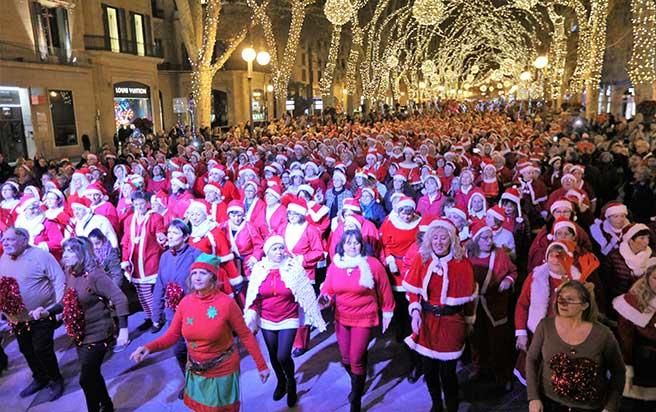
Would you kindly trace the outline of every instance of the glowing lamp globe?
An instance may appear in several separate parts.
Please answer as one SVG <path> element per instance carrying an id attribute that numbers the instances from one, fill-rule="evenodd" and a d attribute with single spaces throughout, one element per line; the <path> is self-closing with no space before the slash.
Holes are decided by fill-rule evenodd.
<path id="1" fill-rule="evenodd" d="M 424 75 L 429 75 L 435 72 L 436 67 L 434 62 L 431 60 L 427 60 L 422 63 L 421 70 Z"/>
<path id="2" fill-rule="evenodd" d="M 535 60 L 533 65 L 534 65 L 535 68 L 540 69 L 547 67 L 548 63 L 548 57 L 546 56 L 538 56 Z"/>
<path id="3" fill-rule="evenodd" d="M 394 55 L 389 55 L 386 61 L 387 65 L 390 69 L 393 69 L 397 67 L 399 63 L 399 59 Z"/>
<path id="4" fill-rule="evenodd" d="M 257 54 L 255 50 L 251 47 L 248 47 L 243 49 L 241 55 L 243 60 L 250 63 L 254 61 L 256 58 Z"/>
<path id="5" fill-rule="evenodd" d="M 444 16 L 445 6 L 441 0 L 415 0 L 412 10 L 412 15 L 420 25 L 429 26 L 437 24 L 441 21 Z"/>
<path id="6" fill-rule="evenodd" d="M 480 69 L 480 67 L 476 64 L 471 67 L 470 72 L 475 75 L 475 74 L 479 73 Z"/>
<path id="7" fill-rule="evenodd" d="M 521 81 L 530 81 L 532 77 L 530 72 L 526 71 L 525 71 L 521 73 L 519 78 L 520 78 Z"/>
<path id="8" fill-rule="evenodd" d="M 479 88 L 480 91 L 482 92 L 486 92 L 487 90 L 487 86 L 485 85 L 481 85 Z"/>
<path id="9" fill-rule="evenodd" d="M 324 13 L 326 17 L 333 25 L 337 26 L 341 26 L 347 23 L 350 19 L 353 14 L 353 6 L 349 0 L 327 0 L 327 1 L 324 7 Z"/>

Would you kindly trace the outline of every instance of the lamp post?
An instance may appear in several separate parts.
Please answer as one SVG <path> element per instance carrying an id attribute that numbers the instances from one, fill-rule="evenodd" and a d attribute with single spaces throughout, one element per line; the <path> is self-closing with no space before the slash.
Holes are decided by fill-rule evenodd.
<path id="1" fill-rule="evenodd" d="M 250 123 L 252 130 L 254 129 L 253 106 L 252 83 L 253 61 L 257 60 L 257 63 L 263 66 L 267 65 L 270 60 L 270 54 L 265 51 L 256 52 L 252 47 L 247 47 L 242 50 L 241 55 L 243 60 L 247 62 L 247 71 L 249 103 L 249 115 Z"/>
<path id="2" fill-rule="evenodd" d="M 541 55 L 536 58 L 533 65 L 537 70 L 538 79 L 538 83 L 542 89 L 543 97 L 546 103 L 546 89 L 544 85 L 543 70 L 548 66 L 549 62 L 548 57 L 544 55 Z"/>

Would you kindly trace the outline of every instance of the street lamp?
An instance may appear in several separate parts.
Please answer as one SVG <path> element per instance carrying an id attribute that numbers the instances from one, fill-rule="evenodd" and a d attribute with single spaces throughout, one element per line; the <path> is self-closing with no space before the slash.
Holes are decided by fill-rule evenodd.
<path id="1" fill-rule="evenodd" d="M 252 84 L 253 61 L 257 60 L 257 63 L 263 66 L 268 64 L 270 61 L 270 54 L 265 51 L 256 52 L 252 47 L 247 47 L 242 50 L 241 56 L 243 60 L 247 62 L 247 75 L 248 83 L 249 105 L 250 120 L 251 130 L 254 130 L 253 105 Z"/>
<path id="2" fill-rule="evenodd" d="M 525 83 L 526 84 L 527 96 L 527 111 L 530 115 L 531 109 L 531 102 L 530 91 L 530 87 L 529 83 L 532 77 L 531 73 L 527 70 L 527 71 L 522 72 L 519 77 L 521 81 Z M 520 104 L 520 109 L 521 107 L 521 102 Z"/>
<path id="3" fill-rule="evenodd" d="M 539 70 L 544 69 L 548 64 L 548 57 L 543 55 L 544 56 L 538 56 L 535 60 L 533 64 L 533 66 Z"/>
<path id="4" fill-rule="evenodd" d="M 530 72 L 529 71 L 525 71 L 521 73 L 519 77 L 521 81 L 527 82 L 531 80 L 532 76 Z"/>

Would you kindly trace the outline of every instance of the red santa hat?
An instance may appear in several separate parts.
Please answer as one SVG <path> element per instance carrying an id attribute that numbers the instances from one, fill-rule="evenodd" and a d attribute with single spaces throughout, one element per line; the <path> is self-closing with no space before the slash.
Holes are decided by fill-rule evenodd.
<path id="1" fill-rule="evenodd" d="M 267 193 L 272 195 L 279 199 L 282 197 L 282 188 L 278 185 L 273 185 L 266 188 L 265 193 L 266 195 Z"/>
<path id="2" fill-rule="evenodd" d="M 296 177 L 304 177 L 304 174 L 302 170 L 300 169 L 293 169 L 295 170 L 291 170 L 290 175 L 291 178 Z"/>
<path id="3" fill-rule="evenodd" d="M 301 198 L 296 197 L 291 199 L 287 205 L 287 211 L 289 212 L 293 212 L 304 216 L 306 215 L 308 210 L 307 208 L 307 204 L 305 200 Z"/>
<path id="4" fill-rule="evenodd" d="M 239 200 L 232 200 L 229 204 L 227 210 L 228 213 L 235 212 L 244 213 L 244 207 L 243 203 Z"/>
<path id="5" fill-rule="evenodd" d="M 168 205 L 168 195 L 163 190 L 159 190 L 158 192 L 151 196 L 151 204 L 155 204 L 156 202 L 166 208 Z"/>
<path id="6" fill-rule="evenodd" d="M 314 195 L 315 191 L 315 190 L 311 185 L 307 184 L 300 184 L 298 188 L 298 192 L 303 191 L 307 192 L 310 196 L 311 197 Z"/>
<path id="7" fill-rule="evenodd" d="M 263 249 L 266 255 L 269 251 L 274 245 L 280 244 L 285 245 L 285 242 L 283 237 L 279 235 L 273 235 L 266 239 L 263 246 Z"/>
<path id="8" fill-rule="evenodd" d="M 344 222 L 345 226 L 348 223 L 355 225 L 358 229 L 358 230 L 362 230 L 362 225 L 364 218 L 358 215 L 349 215 L 344 218 Z"/>
<path id="9" fill-rule="evenodd" d="M 402 195 L 396 204 L 396 209 L 397 211 L 401 209 L 406 207 L 410 207 L 414 209 L 416 208 L 416 204 L 414 200 L 408 196 Z"/>
<path id="10" fill-rule="evenodd" d="M 250 181 L 245 182 L 243 186 L 244 191 L 248 186 L 253 186 L 253 188 L 257 191 L 259 188 L 257 182 L 249 180 Z"/>
<path id="11" fill-rule="evenodd" d="M 185 216 L 186 215 L 195 211 L 201 211 L 205 214 L 207 215 L 208 214 L 207 205 L 204 203 L 199 201 L 193 200 L 195 201 L 191 201 L 185 212 Z"/>
<path id="12" fill-rule="evenodd" d="M 90 210 L 91 204 L 90 200 L 86 197 L 77 197 L 71 202 L 71 207 L 83 207 Z"/>
<path id="13" fill-rule="evenodd" d="M 445 209 L 444 213 L 447 218 L 449 218 L 449 216 L 457 216 L 461 218 L 466 221 L 467 219 L 467 213 L 459 207 L 458 206 L 454 206 L 449 208 Z"/>
<path id="14" fill-rule="evenodd" d="M 436 218 L 435 216 L 424 214 L 424 216 L 423 214 L 419 223 L 419 231 L 425 233 L 428 229 L 430 225 Z"/>
<path id="15" fill-rule="evenodd" d="M 431 171 L 431 172 L 427 174 L 422 177 L 422 182 L 425 186 L 426 184 L 426 183 L 429 179 L 433 179 L 437 182 L 436 183 L 439 191 L 439 188 L 440 190 L 442 186 L 441 181 L 438 175 Z"/>
<path id="16" fill-rule="evenodd" d="M 545 260 L 548 259 L 548 256 L 552 249 L 556 247 L 562 248 L 570 259 L 573 258 L 573 254 L 575 249 L 575 244 L 569 241 L 562 242 L 554 241 L 549 244 L 546 250 L 545 255 Z M 569 273 L 569 268 L 565 267 L 567 268 Z"/>
<path id="17" fill-rule="evenodd" d="M 622 240 L 626 242 L 630 240 L 640 232 L 645 231 L 649 232 L 649 227 L 644 224 L 640 223 L 631 224 L 626 226 L 623 230 Z"/>
<path id="18" fill-rule="evenodd" d="M 582 191 L 578 189 L 569 189 L 565 195 L 565 197 L 575 203 L 579 208 L 583 212 L 587 211 L 589 207 L 589 201 L 586 194 Z"/>
<path id="19" fill-rule="evenodd" d="M 182 175 L 173 174 L 173 175 L 171 179 L 171 186 L 174 190 L 177 186 L 177 188 L 182 189 L 187 189 L 189 188 L 188 181 L 186 176 Z"/>
<path id="20" fill-rule="evenodd" d="M 555 240 L 555 235 L 558 230 L 562 228 L 570 228 L 576 237 L 578 235 L 577 231 L 576 226 L 573 222 L 565 218 L 557 218 L 552 227 L 551 233 L 547 235 L 548 240 Z"/>
<path id="21" fill-rule="evenodd" d="M 429 229 L 434 228 L 441 228 L 446 229 L 452 239 L 453 240 L 457 238 L 457 229 L 453 223 L 449 220 L 444 218 L 440 218 L 438 217 L 433 220 L 429 225 Z"/>
<path id="22" fill-rule="evenodd" d="M 619 202 L 609 202 L 602 208 L 601 212 L 602 216 L 606 219 L 614 215 L 628 215 L 628 211 L 627 206 Z"/>
<path id="23" fill-rule="evenodd" d="M 407 182 L 407 176 L 403 173 L 402 169 L 400 169 L 394 174 L 393 179 L 396 180 L 401 180 L 405 182 Z"/>
<path id="24" fill-rule="evenodd" d="M 374 201 L 379 202 L 378 192 L 375 188 L 371 187 L 364 187 L 361 192 L 364 193 L 366 193 L 365 192 L 369 194 L 373 197 Z"/>
<path id="25" fill-rule="evenodd" d="M 90 174 L 90 172 L 88 168 L 84 167 L 77 170 L 72 174 L 77 175 L 81 175 L 85 177 L 89 174 Z"/>
<path id="26" fill-rule="evenodd" d="M 553 216 L 555 210 L 559 208 L 566 208 L 571 211 L 574 211 L 573 206 L 570 200 L 566 199 L 563 199 L 565 198 L 554 201 L 550 207 L 550 212 Z"/>
<path id="27" fill-rule="evenodd" d="M 99 194 L 106 197 L 107 193 L 104 187 L 98 182 L 91 183 L 93 184 L 88 185 L 84 192 L 84 195 L 87 196 L 91 197 L 95 194 Z"/>
<path id="28" fill-rule="evenodd" d="M 480 235 L 485 232 L 488 231 L 492 232 L 492 228 L 491 228 L 486 224 L 484 220 L 477 220 L 471 227 L 471 239 L 475 239 Z"/>
<path id="29" fill-rule="evenodd" d="M 204 186 L 203 191 L 206 194 L 210 192 L 217 192 L 220 196 L 222 193 L 221 187 L 217 184 L 212 182 L 209 182 Z"/>
<path id="30" fill-rule="evenodd" d="M 357 199 L 353 198 L 345 198 L 343 202 L 343 209 L 348 210 L 350 210 L 359 213 L 361 212 L 361 208 L 359 203 Z"/>
<path id="31" fill-rule="evenodd" d="M 519 223 L 523 222 L 522 214 L 521 201 L 521 195 L 519 191 L 516 187 L 509 187 L 501 196 L 501 201 L 505 200 L 515 203 L 518 216 L 514 219 Z"/>
<path id="32" fill-rule="evenodd" d="M 34 195 L 34 194 L 30 192 L 28 193 L 24 193 L 24 194 L 20 199 L 19 204 L 17 208 L 17 213 L 22 213 L 27 209 L 33 204 L 36 203 L 40 203 L 40 198 L 35 196 Z"/>
<path id="33" fill-rule="evenodd" d="M 16 193 L 20 191 L 20 187 L 18 183 L 12 180 L 8 180 L 3 183 L 2 183 L 1 187 L 3 187 L 6 185 L 8 185 L 15 189 Z"/>
<path id="34" fill-rule="evenodd" d="M 239 176 L 244 176 L 248 174 L 251 174 L 257 177 L 257 172 L 254 167 L 250 166 L 243 166 L 239 171 Z"/>
<path id="35" fill-rule="evenodd" d="M 47 195 L 47 194 L 51 193 L 55 194 L 60 201 L 62 201 L 66 198 L 65 197 L 63 193 L 59 188 L 55 187 L 50 187 L 46 192 L 44 195 L 44 199 Z"/>
<path id="36" fill-rule="evenodd" d="M 346 184 L 347 180 L 345 173 L 344 173 L 339 169 L 335 169 L 333 172 L 333 179 L 337 178 L 342 180 L 343 184 Z"/>
<path id="37" fill-rule="evenodd" d="M 505 221 L 505 217 L 506 217 L 505 211 L 501 206 L 497 205 L 493 206 L 495 207 L 490 208 L 486 211 L 486 215 L 494 218 L 502 222 Z"/>

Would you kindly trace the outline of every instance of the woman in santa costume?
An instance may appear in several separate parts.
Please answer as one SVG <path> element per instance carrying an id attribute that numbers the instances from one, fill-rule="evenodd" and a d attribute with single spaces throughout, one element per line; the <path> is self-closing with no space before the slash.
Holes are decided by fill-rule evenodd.
<path id="1" fill-rule="evenodd" d="M 191 235 L 189 239 L 189 244 L 205 253 L 218 257 L 221 263 L 221 267 L 224 271 L 219 273 L 220 276 L 225 273 L 228 277 L 225 279 L 221 279 L 223 291 L 227 294 L 232 294 L 233 290 L 237 289 L 242 290 L 244 279 L 238 270 L 228 241 L 224 233 L 215 221 L 209 218 L 208 212 L 205 204 L 198 201 L 192 201 L 189 206 L 185 215 L 191 225 Z"/>
<path id="2" fill-rule="evenodd" d="M 218 258 L 202 253 L 192 265 L 188 279 L 190 292 L 179 303 L 170 326 L 164 335 L 153 341 L 136 349 L 130 357 L 136 362 L 141 362 L 148 354 L 161 351 L 177 344 L 182 336 L 187 343 L 188 355 L 185 380 L 184 402 L 187 407 L 196 412 L 238 412 L 240 408 L 240 357 L 233 336 L 237 336 L 254 360 L 262 382 L 266 382 L 270 373 L 256 341 L 243 320 L 241 311 L 234 301 L 221 291 L 217 273 L 219 265 Z"/>
<path id="3" fill-rule="evenodd" d="M 228 217 L 227 209 L 228 205 L 224 199 L 220 187 L 214 183 L 208 183 L 203 187 L 204 198 L 201 202 L 205 203 L 210 216 L 214 221 L 220 225 L 228 221 Z"/>
<path id="4" fill-rule="evenodd" d="M 650 412 L 656 409 L 656 357 L 656 266 L 652 264 L 634 284 L 628 292 L 614 299 L 613 306 L 618 314 L 618 338 L 626 366 L 626 384 L 624 390 L 624 397 L 629 399 L 630 406 L 627 410 L 638 412 Z"/>
<path id="5" fill-rule="evenodd" d="M 242 189 L 243 191 L 243 201 L 245 213 L 245 219 L 256 226 L 261 233 L 263 237 L 267 234 L 268 230 L 267 226 L 260 226 L 265 223 L 266 202 L 257 195 L 258 187 L 257 183 L 252 181 L 246 183 Z"/>
<path id="6" fill-rule="evenodd" d="M 472 237 L 466 248 L 467 256 L 471 263 L 479 290 L 479 297 L 477 303 L 476 319 L 470 341 L 471 345 L 473 370 L 469 377 L 474 380 L 480 377 L 482 371 L 490 370 L 494 373 L 495 383 L 509 390 L 512 376 L 512 338 L 513 334 L 509 318 L 509 306 L 512 287 L 517 279 L 517 269 L 503 248 L 496 248 L 493 242 L 493 230 L 481 221 L 472 226 Z"/>
<path id="7" fill-rule="evenodd" d="M 428 215 L 438 217 L 443 215 L 443 209 L 446 196 L 441 193 L 441 182 L 439 178 L 436 174 L 428 174 L 423 179 L 424 188 L 423 191 L 424 194 L 417 200 L 417 213 L 423 216 Z"/>
<path id="8" fill-rule="evenodd" d="M 50 252 L 54 256 L 56 260 L 60 261 L 62 254 L 62 245 L 64 238 L 64 234 L 61 227 L 58 223 L 47 218 L 41 207 L 41 202 L 36 198 L 31 195 L 21 201 L 19 208 L 20 212 L 15 222 L 14 226 L 27 230 L 29 234 L 29 244 Z"/>
<path id="9" fill-rule="evenodd" d="M 444 213 L 444 217 L 453 223 L 458 233 L 458 236 L 463 246 L 469 239 L 471 234 L 466 212 L 459 208 L 457 205 L 452 207 L 445 209 Z"/>
<path id="10" fill-rule="evenodd" d="M 484 221 L 486 216 L 487 206 L 487 201 L 481 189 L 475 188 L 470 197 L 468 202 L 467 209 L 468 221 L 473 224 L 479 221 Z"/>
<path id="11" fill-rule="evenodd" d="M 465 169 L 461 171 L 459 178 L 459 186 L 453 196 L 456 201 L 456 205 L 464 211 L 467 207 L 469 199 L 475 188 L 474 183 L 474 172 L 470 169 Z"/>
<path id="12" fill-rule="evenodd" d="M 171 195 L 169 196 L 168 203 L 171 214 L 173 218 L 183 219 L 185 218 L 185 214 L 190 204 L 194 199 L 193 195 L 189 191 L 189 185 L 186 177 L 181 172 L 173 172 L 171 179 Z"/>
<path id="13" fill-rule="evenodd" d="M 532 228 L 541 227 L 546 216 L 545 202 L 548 196 L 547 189 L 543 182 L 538 179 L 540 173 L 540 169 L 528 162 L 516 165 L 519 177 L 516 182 L 524 202 L 526 213 Z"/>
<path id="14" fill-rule="evenodd" d="M 17 208 L 20 202 L 19 195 L 19 186 L 16 182 L 8 180 L 2 184 L 1 189 L 2 201 L 0 201 L 0 233 L 13 226 L 17 216 Z"/>
<path id="15" fill-rule="evenodd" d="M 483 165 L 483 170 L 481 175 L 479 178 L 478 188 L 482 190 L 485 196 L 489 203 L 494 203 L 499 197 L 501 186 L 497 174 L 496 167 L 492 164 L 487 164 Z"/>
<path id="16" fill-rule="evenodd" d="M 288 252 L 292 257 L 301 256 L 301 262 L 311 283 L 315 284 L 315 278 L 317 265 L 324 257 L 325 250 L 321 235 L 316 228 L 308 223 L 306 219 L 307 209 L 306 203 L 301 198 L 296 198 L 291 200 L 287 207 L 287 220 L 280 233 L 284 240 Z M 300 356 L 306 351 L 309 345 L 309 328 L 306 326 L 300 326 L 294 344 L 294 356 Z"/>
<path id="17" fill-rule="evenodd" d="M 135 211 L 124 221 L 123 235 L 121 243 L 123 261 L 121 265 L 131 283 L 135 286 L 139 301 L 145 313 L 145 321 L 138 329 L 143 330 L 150 328 L 152 333 L 159 331 L 164 326 L 160 319 L 153 319 L 153 289 L 156 282 L 159 266 L 159 262 L 166 240 L 166 234 L 167 230 L 162 217 L 148 209 L 147 195 L 143 192 L 137 191 L 132 194 L 132 204 Z"/>
<path id="18" fill-rule="evenodd" d="M 88 172 L 89 172 L 87 168 L 81 168 L 83 169 L 76 170 L 73 174 L 68 188 L 67 203 L 67 209 L 71 211 L 72 203 L 80 198 L 84 197 L 84 193 L 89 183 L 87 176 Z"/>
<path id="19" fill-rule="evenodd" d="M 542 319 L 553 316 L 554 301 L 556 297 L 556 289 L 567 280 L 577 280 L 583 283 L 587 281 L 588 276 L 594 271 L 587 267 L 578 267 L 574 265 L 575 260 L 574 253 L 576 246 L 573 242 L 556 242 L 550 244 L 545 254 L 545 262 L 533 269 L 524 282 L 515 308 L 514 321 L 515 325 L 516 347 L 520 350 L 515 369 L 515 375 L 522 384 L 526 386 L 525 374 L 526 352 L 532 335 Z"/>
<path id="20" fill-rule="evenodd" d="M 287 208 L 281 203 L 282 193 L 282 188 L 276 184 L 266 188 L 264 195 L 264 199 L 266 206 L 263 214 L 258 215 L 258 220 L 254 222 L 256 226 L 261 228 L 263 237 L 267 237 L 272 234 L 279 234 L 286 223 L 287 219 Z"/>
<path id="21" fill-rule="evenodd" d="M 228 220 L 222 224 L 220 226 L 230 243 L 231 249 L 236 258 L 236 262 L 240 271 L 246 279 L 250 278 L 251 271 L 254 265 L 263 257 L 264 253 L 262 248 L 264 241 L 259 230 L 251 223 L 245 220 L 244 207 L 241 201 L 237 200 L 233 200 L 227 208 Z"/>
<path id="22" fill-rule="evenodd" d="M 594 224 L 590 226 L 590 232 L 591 236 L 594 241 L 594 249 L 599 252 L 604 257 L 608 256 L 611 251 L 618 249 L 622 239 L 622 230 L 630 223 L 628 219 L 628 209 L 624 204 L 617 202 L 608 202 L 602 209 L 601 214 L 604 220 L 597 219 Z"/>
<path id="23" fill-rule="evenodd" d="M 45 211 L 44 212 L 46 218 L 57 223 L 64 234 L 71 231 L 73 229 L 71 225 L 71 216 L 66 212 L 64 207 L 65 203 L 65 198 L 63 193 L 58 188 L 51 188 L 46 191 L 44 198 Z"/>
<path id="24" fill-rule="evenodd" d="M 91 231 L 96 228 L 102 231 L 106 236 L 113 248 L 118 248 L 118 238 L 110 222 L 103 216 L 94 214 L 91 209 L 89 199 L 85 197 L 79 197 L 71 203 L 74 220 L 74 226 L 71 233 L 64 233 L 68 237 L 75 236 L 79 237 L 83 236 L 88 237 Z"/>
<path id="25" fill-rule="evenodd" d="M 361 212 L 360 204 L 355 198 L 345 198 L 342 209 L 338 214 L 331 222 L 331 228 L 327 243 L 328 247 L 328 256 L 332 259 L 335 253 L 336 246 L 340 240 L 347 224 L 347 217 L 354 216 L 355 220 L 351 222 L 359 226 L 366 244 L 371 248 L 372 253 L 378 255 L 381 250 L 381 245 L 379 239 L 379 232 L 374 223 L 362 217 Z"/>
<path id="26" fill-rule="evenodd" d="M 315 194 L 315 189 L 311 186 L 307 184 L 304 184 L 299 187 L 298 196 L 306 201 L 308 209 L 307 219 L 309 223 L 316 227 L 324 239 L 327 233 L 327 231 L 330 225 L 329 210 L 326 206 L 317 201 L 317 197 Z"/>
<path id="27" fill-rule="evenodd" d="M 273 396 L 275 402 L 287 395 L 287 407 L 293 407 L 297 401 L 295 369 L 292 353 L 292 347 L 298 328 L 304 325 L 311 325 L 324 332 L 326 325 L 321 315 L 314 291 L 303 265 L 303 256 L 293 257 L 287 254 L 284 237 L 275 235 L 267 239 L 263 248 L 266 256 L 254 266 L 246 295 L 245 312 L 244 316 L 247 325 L 254 334 L 261 329 L 277 381 Z"/>
<path id="28" fill-rule="evenodd" d="M 375 327 L 380 324 L 379 312 L 382 312 L 382 333 L 386 331 L 392 319 L 395 304 L 393 295 L 385 269 L 377 259 L 367 255 L 362 235 L 358 230 L 347 230 L 343 235 L 337 247 L 337 252 L 328 269 L 326 279 L 322 285 L 320 302 L 325 306 L 335 303 L 335 329 L 343 365 L 349 374 L 351 381 L 351 393 L 349 397 L 352 412 L 359 412 L 366 379 L 367 363 L 367 348 Z"/>
<path id="29" fill-rule="evenodd" d="M 456 365 L 464 350 L 467 326 L 474 323 L 474 304 L 477 294 L 477 288 L 471 263 L 465 258 L 457 236 L 456 229 L 450 221 L 441 218 L 433 221 L 424 237 L 419 255 L 414 260 L 403 283 L 409 299 L 409 310 L 412 320 L 412 335 L 405 339 L 406 344 L 412 349 L 423 356 L 423 369 L 427 386 L 433 403 L 433 410 L 442 411 L 442 391 L 448 412 L 456 412 L 458 408 L 458 384 L 456 372 Z"/>
<path id="30" fill-rule="evenodd" d="M 486 210 L 486 224 L 492 229 L 493 233 L 494 244 L 498 247 L 505 248 L 508 254 L 513 260 L 517 258 L 516 250 L 516 246 L 513 234 L 503 226 L 506 218 L 504 209 L 501 206 L 497 205 Z"/>
<path id="31" fill-rule="evenodd" d="M 119 220 L 116 208 L 113 204 L 108 201 L 108 196 L 104 187 L 98 182 L 89 184 L 83 194 L 91 201 L 91 208 L 94 214 L 102 215 L 108 219 L 117 233 L 119 232 Z"/>
<path id="32" fill-rule="evenodd" d="M 608 298 L 612 299 L 629 291 L 634 282 L 640 277 L 646 273 L 647 268 L 654 263 L 656 255 L 650 246 L 650 230 L 645 224 L 637 223 L 625 227 L 623 231 L 622 240 L 618 249 L 611 251 L 608 256 L 608 272 L 605 276 L 607 283 Z"/>

